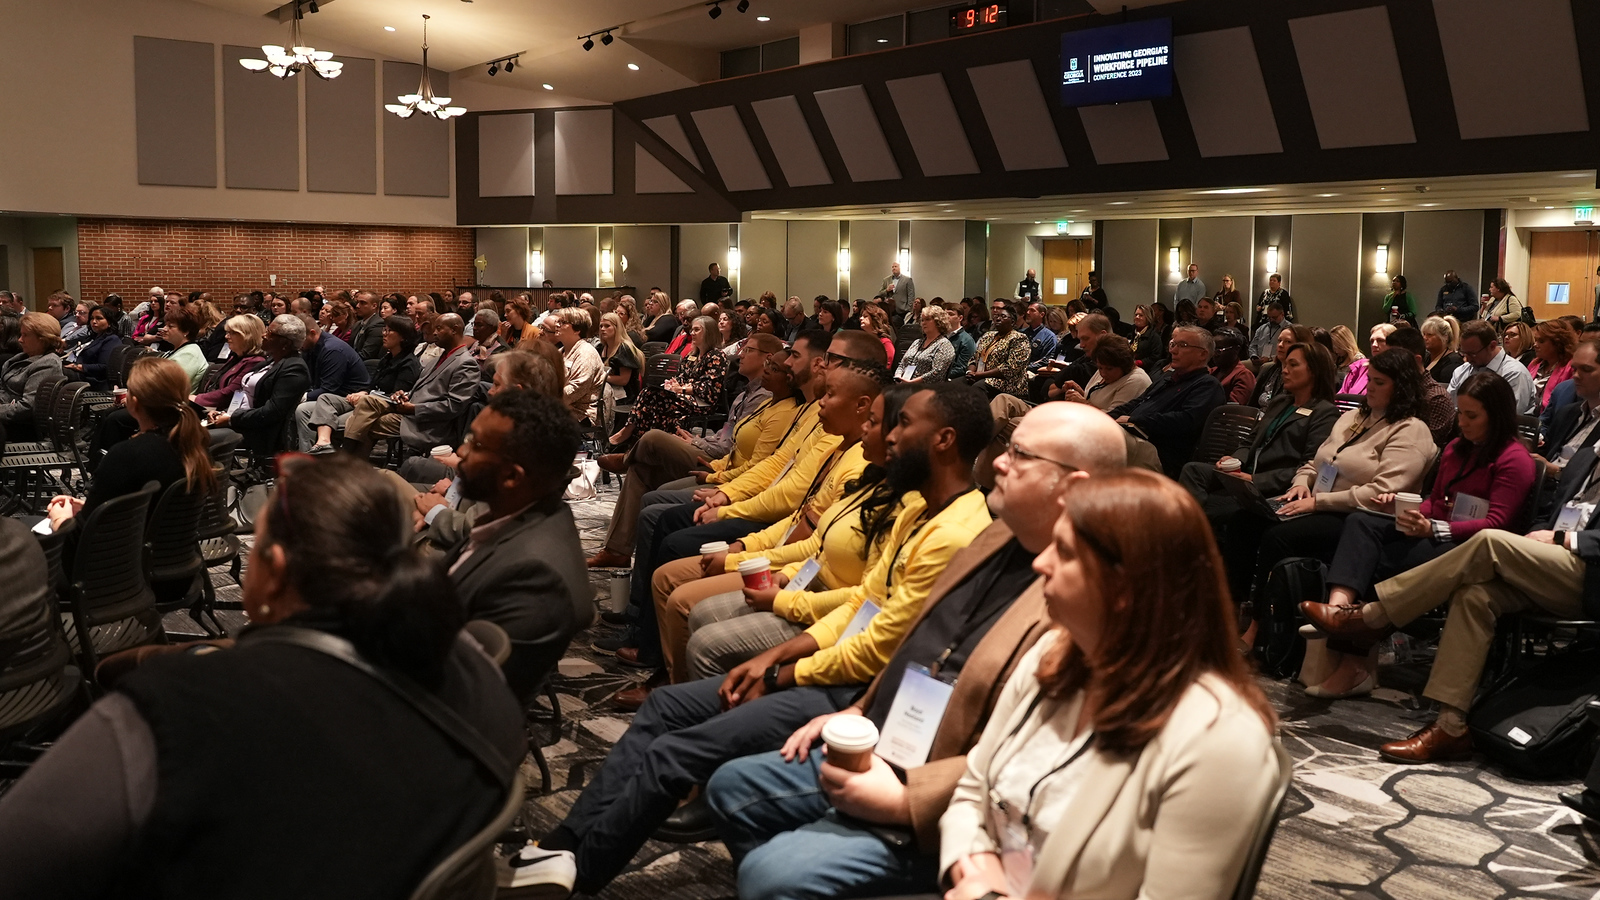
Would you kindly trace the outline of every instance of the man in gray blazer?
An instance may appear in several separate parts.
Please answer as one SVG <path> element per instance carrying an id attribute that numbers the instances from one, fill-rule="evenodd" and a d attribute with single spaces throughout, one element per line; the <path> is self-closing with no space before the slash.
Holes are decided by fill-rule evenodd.
<path id="1" fill-rule="evenodd" d="M 382 345 L 382 318 L 379 314 L 379 297 L 372 291 L 361 290 L 356 292 L 352 300 L 354 315 L 349 343 L 363 360 L 374 362 L 382 358 L 385 352 Z"/>
<path id="2" fill-rule="evenodd" d="M 568 480 L 568 468 L 581 443 L 576 424 L 561 403 L 522 389 L 498 393 L 472 423 L 469 440 L 462 445 L 458 470 L 463 496 L 489 506 L 452 545 L 444 561 L 469 618 L 489 620 L 503 628 L 514 643 L 512 653 L 504 668 L 508 683 L 521 699 L 529 699 L 564 654 L 573 635 L 593 622 L 594 604 L 575 521 L 562 495 Z M 465 522 L 459 515 L 450 521 Z"/>
<path id="3" fill-rule="evenodd" d="M 435 319 L 433 325 L 434 342 L 442 351 L 436 360 L 423 365 L 422 372 L 409 394 L 400 391 L 387 399 L 370 395 L 360 398 L 345 425 L 345 448 L 365 459 L 377 438 L 398 436 L 411 448 L 423 452 L 452 439 L 451 428 L 464 413 L 479 387 L 480 372 L 476 359 L 467 348 L 462 318 L 450 312 Z"/>
<path id="4" fill-rule="evenodd" d="M 899 318 L 903 316 L 910 308 L 913 300 L 916 295 L 914 281 L 909 275 L 902 275 L 899 263 L 897 262 L 891 265 L 891 274 L 883 281 L 881 291 L 875 295 L 875 299 L 892 301 Z"/>

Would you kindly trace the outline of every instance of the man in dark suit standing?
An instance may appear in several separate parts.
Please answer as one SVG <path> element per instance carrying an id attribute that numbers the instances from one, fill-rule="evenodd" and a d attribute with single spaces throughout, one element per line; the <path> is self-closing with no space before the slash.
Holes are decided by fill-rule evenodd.
<path id="1" fill-rule="evenodd" d="M 891 274 L 884 279 L 880 292 L 875 295 L 875 299 L 887 300 L 894 304 L 897 319 L 902 318 L 910 308 L 916 290 L 913 279 L 908 275 L 902 274 L 900 265 L 897 261 L 891 265 Z"/>
<path id="2" fill-rule="evenodd" d="M 725 298 L 731 296 L 732 288 L 728 279 L 721 274 L 719 263 L 711 263 L 708 267 L 708 277 L 702 281 L 699 294 L 700 303 L 702 307 L 708 303 L 719 303 Z"/>
<path id="3" fill-rule="evenodd" d="M 520 698 L 527 699 L 561 659 L 573 635 L 591 624 L 594 614 L 593 597 L 574 519 L 562 495 L 569 479 L 568 470 L 581 442 L 576 424 L 562 403 L 522 389 L 497 393 L 471 425 L 470 438 L 461 447 L 458 471 L 463 497 L 489 506 L 449 550 L 444 562 L 469 619 L 484 619 L 499 625 L 513 641 L 512 655 L 504 667 L 509 685 Z"/>

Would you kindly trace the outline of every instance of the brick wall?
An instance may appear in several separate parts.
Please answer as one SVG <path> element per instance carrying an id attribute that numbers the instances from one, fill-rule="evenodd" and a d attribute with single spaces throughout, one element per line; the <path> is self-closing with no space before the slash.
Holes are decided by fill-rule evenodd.
<path id="1" fill-rule="evenodd" d="M 207 290 L 220 297 L 256 289 L 295 293 L 321 284 L 329 291 L 340 288 L 419 293 L 474 282 L 475 233 L 472 229 L 80 218 L 78 222 L 80 273 L 83 297 L 92 301 L 116 291 L 125 297 L 140 297 L 154 284 L 170 290 Z M 276 289 L 270 285 L 270 275 L 277 275 Z"/>

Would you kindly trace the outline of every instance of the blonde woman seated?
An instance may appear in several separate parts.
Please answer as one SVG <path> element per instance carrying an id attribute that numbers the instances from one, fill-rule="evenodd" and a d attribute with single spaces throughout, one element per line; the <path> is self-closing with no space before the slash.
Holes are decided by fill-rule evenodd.
<path id="1" fill-rule="evenodd" d="M 1347 326 L 1339 325 L 1328 331 L 1336 368 L 1335 379 L 1337 393 L 1365 393 L 1368 361 L 1361 351 L 1352 331 Z"/>
<path id="2" fill-rule="evenodd" d="M 1199 505 L 1176 483 L 1142 470 L 1084 479 L 1067 493 L 1052 545 L 1037 558 L 1049 617 L 1057 627 L 1024 656 L 1008 681 L 940 823 L 940 872 L 949 900 L 978 900 L 985 897 L 1231 897 L 1260 819 L 1269 813 L 1275 790 L 1274 713 L 1238 653 L 1220 558 Z"/>
<path id="3" fill-rule="evenodd" d="M 919 320 L 922 336 L 907 348 L 903 361 L 895 372 L 895 381 L 908 383 L 946 380 L 948 372 L 955 357 L 955 349 L 948 336 L 951 330 L 950 319 L 941 307 L 931 306 L 923 308 Z"/>
<path id="4" fill-rule="evenodd" d="M 1096 367 L 1096 374 L 1091 377 L 1084 389 L 1080 391 L 1075 383 L 1068 381 L 1063 384 L 1063 400 L 1087 403 L 1101 410 L 1109 410 L 1139 396 L 1152 385 L 1149 375 L 1136 364 L 1130 343 L 1121 336 L 1112 334 L 1100 337 L 1090 356 Z"/>

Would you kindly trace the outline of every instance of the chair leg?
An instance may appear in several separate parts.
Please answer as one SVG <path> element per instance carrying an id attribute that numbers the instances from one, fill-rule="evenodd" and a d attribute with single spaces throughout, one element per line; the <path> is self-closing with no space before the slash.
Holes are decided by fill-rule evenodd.
<path id="1" fill-rule="evenodd" d="M 543 755 L 541 746 L 537 735 L 530 733 L 528 744 L 530 751 L 539 770 L 541 779 L 541 794 L 551 794 L 552 786 L 552 776 L 548 764 Z"/>

